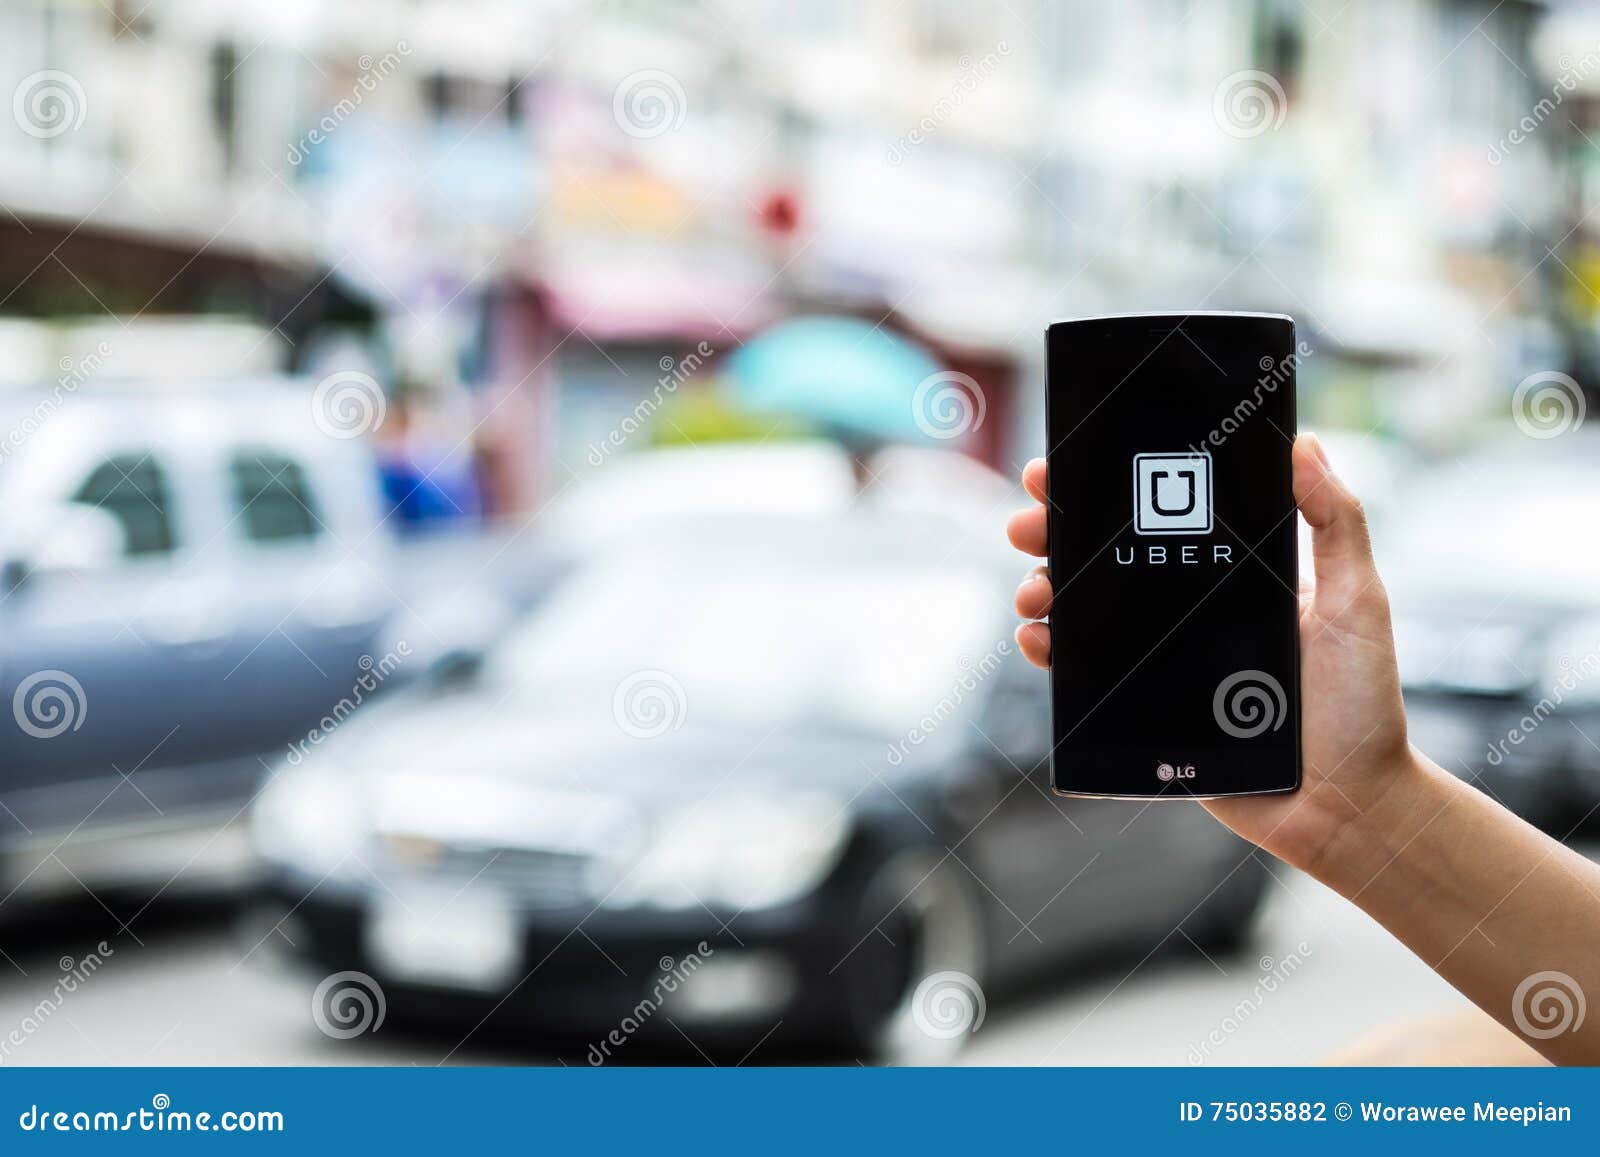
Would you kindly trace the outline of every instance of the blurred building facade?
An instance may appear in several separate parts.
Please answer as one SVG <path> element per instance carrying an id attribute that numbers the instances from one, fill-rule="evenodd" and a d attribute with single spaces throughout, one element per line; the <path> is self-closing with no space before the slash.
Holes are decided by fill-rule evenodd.
<path id="1" fill-rule="evenodd" d="M 498 505 L 528 509 L 586 469 L 582 448 L 618 425 L 689 350 L 729 351 L 766 322 L 801 309 L 855 313 L 918 337 L 984 387 L 988 415 L 969 448 L 998 465 L 1039 444 L 1040 327 L 1053 317 L 1131 309 L 1254 308 L 1295 313 L 1313 352 L 1301 371 L 1312 419 L 1435 435 L 1496 405 L 1528 369 L 1584 367 L 1600 277 L 1586 207 L 1594 202 L 1595 42 L 1565 9 L 1513 0 L 1147 0 L 1122 4 L 909 0 L 901 5 L 460 0 L 281 0 L 269 5 L 199 0 L 17 0 L 0 11 L 0 77 L 16 122 L 0 134 L 0 314 L 36 318 L 225 314 L 257 323 L 289 369 L 314 375 L 354 363 L 423 398 L 499 463 Z"/>

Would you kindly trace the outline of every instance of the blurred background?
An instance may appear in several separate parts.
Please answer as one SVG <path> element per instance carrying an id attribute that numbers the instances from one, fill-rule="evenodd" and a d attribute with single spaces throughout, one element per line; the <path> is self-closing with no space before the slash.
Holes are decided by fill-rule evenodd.
<path id="1" fill-rule="evenodd" d="M 1460 1008 L 1460 998 L 1352 908 L 1189 809 L 1052 798 L 1043 681 L 1013 653 L 1010 595 L 1025 566 L 1002 541 L 1021 463 L 1043 452 L 1043 325 L 1072 315 L 1143 310 L 1262 309 L 1298 319 L 1300 415 L 1369 506 L 1392 599 L 1414 739 L 1439 762 L 1583 851 L 1600 791 L 1600 654 L 1599 446 L 1584 420 L 1600 386 L 1600 14 L 1582 4 L 1476 0 L 1183 0 L 852 3 L 14 0 L 0 12 L 0 390 L 0 874 L 0 1063 L 765 1063 L 785 1060 L 1195 1064 L 1308 1063 L 1399 1016 Z"/>

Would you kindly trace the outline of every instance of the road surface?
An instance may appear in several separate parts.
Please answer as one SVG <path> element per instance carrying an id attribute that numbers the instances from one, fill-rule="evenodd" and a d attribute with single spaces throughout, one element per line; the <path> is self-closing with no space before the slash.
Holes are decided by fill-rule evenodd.
<path id="1" fill-rule="evenodd" d="M 0 937 L 0 1064 L 233 1065 L 340 1064 L 583 1063 L 583 1047 L 520 1051 L 459 1034 L 422 1039 L 393 1024 L 355 1040 L 329 1039 L 311 1017 L 311 994 L 318 977 L 299 974 L 252 947 L 260 937 L 224 908 L 186 906 L 141 917 L 128 933 L 117 933 L 109 915 L 87 904 L 43 925 L 7 929 Z M 1106 968 L 1053 991 L 993 1005 L 959 1060 L 971 1064 L 1074 1065 L 1309 1064 L 1358 1034 L 1397 1017 L 1464 1006 L 1462 999 L 1361 913 L 1306 877 L 1280 867 L 1254 942 L 1245 954 L 1216 961 L 1180 952 Z M 107 951 L 92 968 L 89 957 L 108 928 Z M 56 989 L 63 972 L 84 974 L 67 992 Z"/>

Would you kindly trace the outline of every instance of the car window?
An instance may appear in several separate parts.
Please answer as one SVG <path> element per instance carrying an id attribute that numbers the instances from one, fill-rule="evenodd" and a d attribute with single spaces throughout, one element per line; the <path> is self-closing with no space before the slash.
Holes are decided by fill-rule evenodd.
<path id="1" fill-rule="evenodd" d="M 123 528 L 126 554 L 135 555 L 169 552 L 175 546 L 166 473 L 149 453 L 117 455 L 107 459 L 92 472 L 73 496 L 73 501 L 99 508 L 116 518 Z"/>
<path id="2" fill-rule="evenodd" d="M 229 465 L 234 497 L 245 537 L 254 541 L 276 541 L 313 538 L 319 532 L 320 522 L 307 476 L 302 465 L 290 457 L 270 451 L 239 451 Z"/>

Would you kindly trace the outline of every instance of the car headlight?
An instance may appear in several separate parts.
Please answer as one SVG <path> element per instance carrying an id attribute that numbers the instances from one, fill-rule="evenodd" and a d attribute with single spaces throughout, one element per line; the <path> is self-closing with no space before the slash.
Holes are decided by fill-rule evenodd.
<path id="1" fill-rule="evenodd" d="M 1600 617 L 1586 617 L 1554 629 L 1548 639 L 1546 648 L 1547 660 L 1544 682 L 1549 697 L 1558 702 L 1585 706 L 1600 703 Z"/>
<path id="2" fill-rule="evenodd" d="M 287 768 L 279 772 L 259 798 L 250 818 L 251 838 L 258 853 L 267 860 L 320 876 L 356 869 L 353 858 L 368 837 L 369 828 L 356 785 L 338 769 Z"/>
<path id="3" fill-rule="evenodd" d="M 817 886 L 835 866 L 849 826 L 840 802 L 826 795 L 808 794 L 767 800 L 747 798 L 712 800 L 670 814 L 651 832 L 638 856 L 594 883 L 605 907 L 649 906 L 680 909 L 720 905 L 743 910 L 775 906 L 800 897 Z"/>

